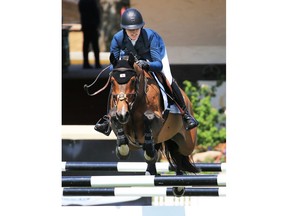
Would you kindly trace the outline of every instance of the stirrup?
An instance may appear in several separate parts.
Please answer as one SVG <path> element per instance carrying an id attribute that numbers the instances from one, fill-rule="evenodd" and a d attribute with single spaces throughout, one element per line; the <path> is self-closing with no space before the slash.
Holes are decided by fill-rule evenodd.
<path id="1" fill-rule="evenodd" d="M 110 120 L 109 116 L 106 115 L 100 119 L 96 124 L 94 127 L 95 130 L 106 135 L 107 136 L 109 136 L 111 132 L 112 129 L 110 125 Z"/>

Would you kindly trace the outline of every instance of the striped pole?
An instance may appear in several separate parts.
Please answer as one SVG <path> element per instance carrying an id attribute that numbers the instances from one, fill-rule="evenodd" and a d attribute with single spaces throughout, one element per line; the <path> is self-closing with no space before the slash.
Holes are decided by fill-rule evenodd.
<path id="1" fill-rule="evenodd" d="M 172 188 L 160 187 L 123 187 L 119 188 L 63 188 L 63 196 L 139 196 L 143 197 L 164 196 L 175 196 L 172 191 Z M 226 187 L 220 188 L 185 188 L 185 192 L 184 192 L 183 196 L 226 196 Z"/>
<path id="2" fill-rule="evenodd" d="M 152 186 L 226 186 L 225 174 L 220 174 L 216 175 L 194 175 L 172 176 L 173 175 L 159 176 L 148 175 L 140 176 L 133 176 L 129 175 L 125 176 L 62 176 L 62 187 L 120 187 L 145 186 L 143 187 Z"/>
<path id="3" fill-rule="evenodd" d="M 107 171 L 128 172 L 145 172 L 147 168 L 147 163 L 143 162 L 62 162 L 62 171 L 80 171 L 84 170 L 89 171 Z M 202 171 L 221 172 L 225 172 L 226 170 L 226 163 L 195 163 L 195 166 Z M 172 167 L 170 166 L 168 162 L 157 162 L 156 165 L 157 172 L 167 172 L 174 171 Z"/>

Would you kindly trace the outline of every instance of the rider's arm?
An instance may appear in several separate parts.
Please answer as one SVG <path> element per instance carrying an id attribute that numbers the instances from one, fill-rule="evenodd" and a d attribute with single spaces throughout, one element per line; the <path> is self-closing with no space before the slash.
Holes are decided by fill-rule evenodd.
<path id="1" fill-rule="evenodd" d="M 152 60 L 153 61 L 149 63 L 150 69 L 152 71 L 157 72 L 161 72 L 163 67 L 162 60 L 165 54 L 165 47 L 164 43 L 162 39 L 158 34 L 154 32 L 150 37 L 149 42 L 150 40 L 150 52 Z"/>
<path id="2" fill-rule="evenodd" d="M 116 59 L 119 59 L 120 55 L 120 51 L 121 49 L 119 44 L 121 44 L 123 39 L 123 32 L 122 30 L 120 31 L 114 35 L 112 40 L 111 42 L 110 49 L 110 53 L 113 53 Z"/>

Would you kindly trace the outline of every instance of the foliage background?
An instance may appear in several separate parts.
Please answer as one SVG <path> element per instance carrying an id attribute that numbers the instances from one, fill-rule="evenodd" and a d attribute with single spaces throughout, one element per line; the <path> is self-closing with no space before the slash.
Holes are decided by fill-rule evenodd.
<path id="1" fill-rule="evenodd" d="M 212 106 L 211 99 L 215 96 L 216 88 L 222 84 L 221 80 L 215 84 L 211 86 L 207 85 L 199 85 L 197 82 L 193 83 L 187 80 L 183 82 L 185 92 L 190 99 L 193 105 L 194 114 L 195 118 L 199 121 L 199 125 L 197 131 L 197 151 L 201 152 L 214 149 L 215 145 L 226 142 L 226 120 L 225 107 L 219 110 Z"/>

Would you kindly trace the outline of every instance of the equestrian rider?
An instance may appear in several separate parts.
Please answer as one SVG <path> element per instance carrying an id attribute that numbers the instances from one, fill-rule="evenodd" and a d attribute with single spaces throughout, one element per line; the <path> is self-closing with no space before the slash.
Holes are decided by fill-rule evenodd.
<path id="1" fill-rule="evenodd" d="M 118 60 L 123 55 L 127 55 L 132 52 L 139 59 L 145 59 L 148 61 L 141 60 L 137 63 L 141 68 L 147 71 L 149 70 L 158 73 L 160 72 L 164 74 L 172 89 L 174 99 L 182 109 L 184 111 L 182 116 L 184 125 L 187 131 L 188 130 L 192 129 L 198 125 L 198 121 L 189 113 L 178 85 L 172 76 L 164 42 L 159 34 L 152 30 L 147 28 L 143 28 L 145 23 L 140 12 L 133 8 L 129 8 L 122 14 L 121 21 L 121 26 L 122 30 L 115 34 L 111 42 L 110 51 Z M 106 115 L 98 121 L 94 129 L 106 135 L 109 135 L 111 131 L 110 122 L 110 117 Z"/>

